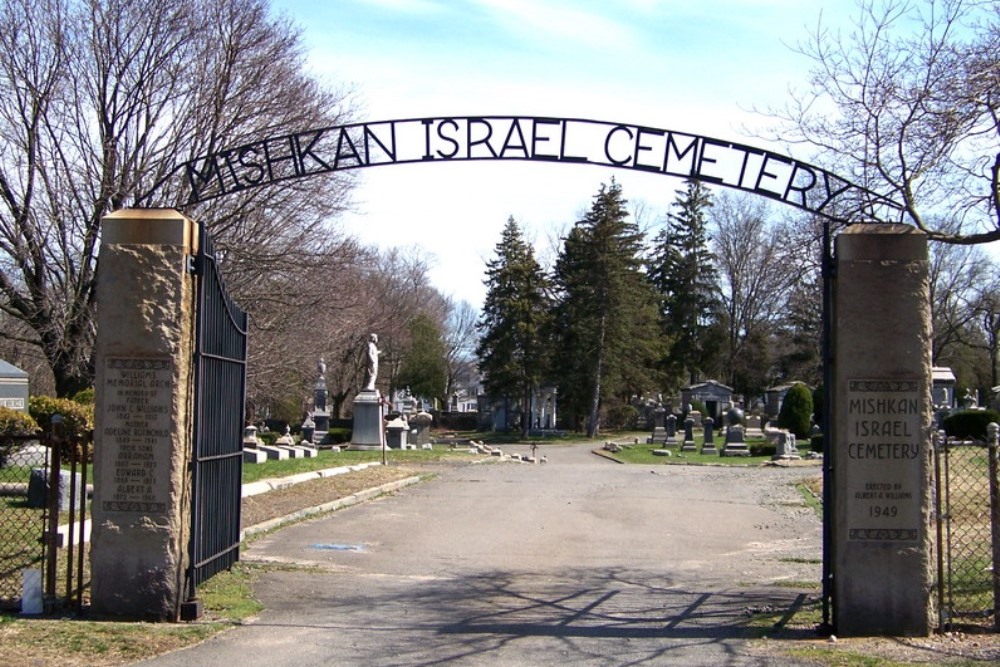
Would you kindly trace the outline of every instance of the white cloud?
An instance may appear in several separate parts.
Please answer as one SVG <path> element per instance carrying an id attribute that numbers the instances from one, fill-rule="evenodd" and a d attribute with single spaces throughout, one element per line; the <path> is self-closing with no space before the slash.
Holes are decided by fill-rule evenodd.
<path id="1" fill-rule="evenodd" d="M 425 14 L 438 13 L 444 11 L 444 7 L 439 3 L 432 0 L 352 0 L 357 4 L 374 7 L 395 12 L 401 12 L 409 14 Z"/>
<path id="2" fill-rule="evenodd" d="M 530 0 L 472 0 L 492 15 L 494 20 L 506 31 L 523 39 L 535 41 L 539 46 L 562 50 L 573 44 L 601 48 L 630 49 L 639 35 L 629 26 L 618 21 L 609 14 L 582 10 L 568 3 Z"/>

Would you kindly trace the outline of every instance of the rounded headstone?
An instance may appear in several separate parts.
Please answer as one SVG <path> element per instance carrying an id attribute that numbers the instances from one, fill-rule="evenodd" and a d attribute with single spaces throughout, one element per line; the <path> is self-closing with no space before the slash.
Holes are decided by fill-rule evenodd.
<path id="1" fill-rule="evenodd" d="M 734 406 L 727 411 L 727 416 L 729 425 L 737 425 L 743 423 L 744 415 L 743 411 L 739 408 Z"/>

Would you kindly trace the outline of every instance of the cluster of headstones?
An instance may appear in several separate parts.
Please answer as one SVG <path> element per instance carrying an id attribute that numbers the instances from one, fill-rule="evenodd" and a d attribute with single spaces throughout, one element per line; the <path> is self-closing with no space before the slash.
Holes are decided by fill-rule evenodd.
<path id="1" fill-rule="evenodd" d="M 511 454 L 507 454 L 500 448 L 489 445 L 484 442 L 469 440 L 469 453 L 497 457 L 505 461 L 510 461 L 530 463 L 534 464 L 541 463 L 543 464 L 548 462 L 544 455 L 539 457 L 516 453 Z"/>
<path id="2" fill-rule="evenodd" d="M 286 432 L 275 441 L 274 445 L 266 445 L 257 435 L 258 428 L 252 424 L 245 427 L 243 442 L 243 457 L 244 463 L 262 463 L 268 460 L 282 460 L 302 458 L 313 458 L 318 456 L 318 449 L 309 444 L 297 443 L 291 434 L 290 427 L 286 427 Z"/>

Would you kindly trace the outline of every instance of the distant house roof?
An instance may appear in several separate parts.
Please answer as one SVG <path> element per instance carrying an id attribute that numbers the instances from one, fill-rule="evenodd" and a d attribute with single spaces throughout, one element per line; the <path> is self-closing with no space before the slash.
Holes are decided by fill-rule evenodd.
<path id="1" fill-rule="evenodd" d="M 714 380 L 709 380 L 704 382 L 694 384 L 682 389 L 682 391 L 686 391 L 695 392 L 706 389 L 711 390 L 722 390 L 731 393 L 734 389 Z"/>
<path id="2" fill-rule="evenodd" d="M 956 377 L 950 368 L 946 367 L 932 367 L 932 382 L 956 382 Z"/>
<path id="3" fill-rule="evenodd" d="M 0 377 L 9 378 L 21 378 L 28 379 L 28 373 L 20 369 L 5 361 L 0 360 Z"/>
<path id="4" fill-rule="evenodd" d="M 792 387 L 797 384 L 803 384 L 807 386 L 805 382 L 799 381 L 792 381 L 784 384 L 773 386 L 765 390 L 767 392 L 779 392 L 786 391 Z"/>

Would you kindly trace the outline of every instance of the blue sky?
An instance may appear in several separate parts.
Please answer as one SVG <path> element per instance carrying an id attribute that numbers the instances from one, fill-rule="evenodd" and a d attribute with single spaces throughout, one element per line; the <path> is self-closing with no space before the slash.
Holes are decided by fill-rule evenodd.
<path id="1" fill-rule="evenodd" d="M 354 89 L 358 120 L 502 114 L 590 118 L 696 133 L 785 151 L 753 136 L 768 120 L 752 110 L 782 105 L 792 87 L 805 84 L 808 62 L 792 48 L 806 38 L 822 12 L 826 23 L 848 27 L 850 3 L 809 0 L 604 0 L 273 0 L 273 6 L 303 27 L 309 68 L 321 79 Z M 343 219 L 344 228 L 371 244 L 422 248 L 430 260 L 432 280 L 442 292 L 479 306 L 486 291 L 482 283 L 484 260 L 491 258 L 507 217 L 514 216 L 543 255 L 588 206 L 601 184 L 615 176 L 629 201 L 645 204 L 647 224 L 668 208 L 682 182 L 669 177 L 590 166 L 517 162 L 460 162 L 449 164 L 393 166 L 360 171 L 356 213 Z M 793 157 L 808 160 L 809 156 L 791 149 Z"/>

